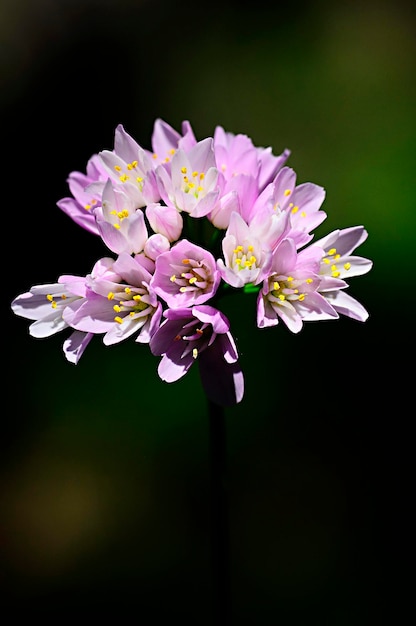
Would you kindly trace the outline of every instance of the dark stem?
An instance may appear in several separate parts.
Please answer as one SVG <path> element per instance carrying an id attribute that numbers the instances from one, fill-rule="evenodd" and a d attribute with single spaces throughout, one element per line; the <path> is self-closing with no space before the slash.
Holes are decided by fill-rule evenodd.
<path id="1" fill-rule="evenodd" d="M 208 400 L 209 410 L 211 468 L 211 524 L 213 591 L 214 595 L 214 626 L 230 625 L 231 621 L 229 566 L 229 540 L 228 517 L 228 507 L 226 483 L 226 429 L 224 408 Z"/>

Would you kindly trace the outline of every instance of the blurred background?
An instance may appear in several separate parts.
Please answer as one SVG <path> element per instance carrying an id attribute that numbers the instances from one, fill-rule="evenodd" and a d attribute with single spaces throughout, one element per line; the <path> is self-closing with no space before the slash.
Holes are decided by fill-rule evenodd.
<path id="1" fill-rule="evenodd" d="M 37 341 L 28 335 L 28 321 L 11 314 L 10 301 L 35 284 L 53 282 L 63 273 L 86 275 L 105 250 L 99 239 L 82 230 L 55 206 L 68 192 L 66 178 L 72 170 L 84 171 L 91 154 L 113 147 L 114 131 L 119 122 L 144 147 L 149 148 L 154 120 L 159 116 L 179 131 L 183 120 L 190 120 L 198 140 L 212 134 L 216 125 L 250 136 L 256 146 L 271 146 L 276 155 L 289 148 L 298 183 L 311 181 L 326 188 L 324 207 L 328 217 L 315 233 L 318 238 L 338 228 L 364 224 L 370 237 L 356 252 L 375 261 L 371 273 L 351 280 L 349 291 L 371 314 L 365 325 L 348 319 L 306 325 L 296 337 L 283 326 L 261 331 L 255 328 L 255 301 L 249 297 L 229 303 L 226 312 L 240 351 L 247 385 L 243 403 L 226 411 L 232 624 L 360 626 L 400 623 L 411 607 L 411 517 L 413 454 L 410 426 L 414 409 L 413 320 L 415 299 L 411 282 L 414 269 L 416 130 L 415 15 L 410 2 L 405 1 L 256 3 L 227 0 L 187 6 L 167 0 L 2 0 L 0 7 L 0 63 L 3 170 L 2 199 L 4 213 L 3 318 L 4 355 L 0 505 L 0 582 L 3 611 L 13 610 L 14 617 L 41 617 L 55 623 L 58 615 L 116 616 L 139 624 L 157 624 L 173 618 L 184 624 L 213 625 L 210 541 L 210 465 L 208 415 L 196 368 L 175 385 L 163 384 L 156 375 L 158 360 L 133 340 L 109 349 L 96 337 L 76 367 L 66 361 L 62 352 L 63 335 Z"/>

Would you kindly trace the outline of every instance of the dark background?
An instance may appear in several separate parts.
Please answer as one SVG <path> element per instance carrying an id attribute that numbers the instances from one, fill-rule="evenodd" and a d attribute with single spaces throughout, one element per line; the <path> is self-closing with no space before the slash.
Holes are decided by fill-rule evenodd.
<path id="1" fill-rule="evenodd" d="M 157 359 L 133 340 L 108 349 L 96 337 L 77 366 L 67 363 L 62 354 L 63 334 L 39 342 L 28 335 L 28 322 L 11 314 L 10 301 L 36 283 L 53 282 L 63 273 L 86 275 L 105 250 L 99 239 L 82 230 L 55 206 L 68 192 L 66 178 L 71 170 L 84 170 L 90 155 L 111 147 L 118 122 L 142 145 L 149 148 L 154 119 L 161 117 L 177 129 L 188 118 L 199 140 L 212 134 L 216 125 L 249 135 L 257 146 L 272 146 L 275 155 L 290 147 L 289 165 L 298 173 L 298 183 L 310 181 L 325 187 L 327 220 L 317 229 L 316 238 L 338 228 L 364 224 L 370 237 L 356 252 L 375 261 L 371 273 L 351 280 L 349 290 L 371 313 L 365 325 L 348 319 L 306 325 L 298 336 L 282 326 L 262 331 L 255 328 L 255 298 L 236 298 L 226 309 L 239 348 L 246 381 L 245 399 L 239 406 L 226 410 L 231 582 L 233 623 L 241 625 L 363 626 L 403 623 L 407 611 L 413 614 L 411 502 L 414 498 L 413 473 L 414 341 L 415 115 L 415 17 L 410 4 L 402 1 L 273 3 L 218 1 L 188 5 L 165 1 L 3 0 L 0 10 L 0 60 L 2 140 L 3 274 L 3 395 L 0 494 L 1 522 L 1 599 L 4 612 L 56 621 L 77 615 L 114 616 L 140 624 L 213 624 L 211 579 L 208 414 L 196 367 L 180 382 L 168 386 L 157 378 Z"/>

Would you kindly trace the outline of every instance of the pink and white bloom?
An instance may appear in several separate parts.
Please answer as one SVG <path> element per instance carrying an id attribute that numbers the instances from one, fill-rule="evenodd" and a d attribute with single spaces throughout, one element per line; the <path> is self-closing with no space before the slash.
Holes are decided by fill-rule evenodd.
<path id="1" fill-rule="evenodd" d="M 217 269 L 215 259 L 211 253 L 187 240 L 183 239 L 172 246 L 170 250 L 159 255 L 156 259 L 155 271 L 150 283 L 153 290 L 172 308 L 186 307 L 201 304 L 213 297 L 217 290 L 220 280 L 220 275 Z"/>
<path id="2" fill-rule="evenodd" d="M 29 327 L 29 334 L 36 338 L 43 338 L 51 336 L 69 327 L 68 323 L 64 320 L 63 315 L 66 307 L 73 302 L 82 300 L 86 294 L 85 278 L 76 276 L 62 276 L 57 283 L 45 284 L 33 286 L 29 291 L 18 296 L 12 301 L 11 308 L 16 315 L 33 320 Z M 92 338 L 92 333 L 74 331 L 64 343 L 64 354 L 69 361 L 76 364 Z"/>
<path id="3" fill-rule="evenodd" d="M 284 239 L 278 246 L 274 252 L 269 275 L 264 281 L 257 300 L 257 324 L 259 328 L 263 328 L 277 325 L 280 318 L 293 333 L 298 333 L 302 328 L 304 320 L 309 319 L 309 314 L 324 315 L 328 318 L 337 318 L 338 314 L 322 295 L 318 292 L 321 281 L 319 274 L 320 263 L 323 252 L 319 247 L 313 246 L 300 252 L 296 252 L 296 243 L 291 239 Z"/>
<path id="4" fill-rule="evenodd" d="M 99 230 L 93 213 L 93 209 L 101 205 L 101 192 L 90 188 L 91 184 L 99 181 L 103 182 L 108 178 L 108 174 L 98 155 L 93 155 L 88 161 L 86 169 L 86 173 L 75 171 L 71 172 L 67 180 L 71 194 L 71 196 L 63 198 L 57 202 L 57 206 L 80 226 L 85 229 L 94 234 L 99 234 Z"/>
<path id="5" fill-rule="evenodd" d="M 112 252 L 119 254 L 126 252 L 130 254 L 136 254 L 143 251 L 146 242 L 148 238 L 148 234 L 142 210 L 136 208 L 131 196 L 127 195 L 120 189 L 114 187 L 110 179 L 108 179 L 104 187 L 102 197 L 102 206 L 97 207 L 94 212 L 98 229 L 103 241 Z"/>
<path id="6" fill-rule="evenodd" d="M 369 259 L 351 254 L 367 239 L 368 233 L 362 225 L 343 229 L 338 229 L 320 239 L 314 244 L 324 250 L 320 265 L 321 284 L 319 290 L 326 299 L 338 313 L 362 322 L 368 320 L 368 312 L 357 300 L 345 292 L 345 288 L 349 286 L 345 279 L 366 274 L 371 270 L 373 263 Z"/>
<path id="7" fill-rule="evenodd" d="M 244 377 L 238 362 L 238 354 L 234 340 L 229 330 L 229 321 L 219 310 L 207 305 L 201 305 L 190 308 L 169 309 L 163 313 L 166 319 L 152 337 L 150 343 L 150 348 L 153 354 L 162 356 L 158 369 L 158 373 L 161 379 L 170 383 L 178 380 L 186 374 L 194 363 L 198 362 L 202 384 L 209 399 L 220 405 L 233 405 L 241 401 L 244 393 Z"/>
<path id="8" fill-rule="evenodd" d="M 199 142 L 188 150 L 178 149 L 173 156 L 169 171 L 164 166 L 158 166 L 156 170 L 160 194 L 166 205 L 175 207 L 179 211 L 183 211 L 196 218 L 205 216 L 212 210 L 220 194 L 218 183 L 218 172 L 216 165 L 212 138 L 208 138 Z"/>
<path id="9" fill-rule="evenodd" d="M 286 218 L 279 215 L 267 215 L 264 221 L 248 225 L 238 212 L 232 212 L 230 222 L 222 242 L 224 259 L 217 259 L 217 266 L 223 280 L 231 286 L 238 288 L 250 283 L 257 286 L 269 273 L 272 257 L 272 249 L 277 245 L 277 241 L 283 236 L 285 230 Z"/>
<path id="10" fill-rule="evenodd" d="M 115 129 L 114 151 L 104 150 L 99 152 L 99 156 L 107 173 L 107 179 L 109 176 L 114 184 L 123 188 L 124 193 L 130 197 L 135 208 L 142 208 L 151 202 L 158 202 L 160 198 L 155 176 L 154 166 L 149 155 L 125 130 L 120 123 Z M 103 191 L 104 183 L 93 183 L 86 190 L 98 193 Z"/>
<path id="11" fill-rule="evenodd" d="M 313 237 L 311 231 L 319 226 L 326 218 L 326 213 L 320 208 L 325 198 L 325 189 L 313 183 L 304 183 L 296 186 L 296 173 L 290 167 L 283 167 L 278 173 L 274 181 L 266 188 L 259 204 L 266 208 L 270 214 L 283 212 L 289 214 L 291 227 L 287 236 L 294 240 L 298 249 L 311 241 Z"/>
<path id="12" fill-rule="evenodd" d="M 115 261 L 103 258 L 100 262 L 106 271 L 97 274 L 93 271 L 86 279 L 88 290 L 85 298 L 81 301 L 74 301 L 64 310 L 64 319 L 74 329 L 96 334 L 104 334 L 103 341 L 105 345 L 112 345 L 124 340 L 137 332 L 136 342 L 147 343 L 159 324 L 162 311 L 161 303 L 157 301 L 157 296 L 149 286 L 151 275 L 143 265 L 140 255 L 133 257 L 126 253 L 121 253 Z"/>
<path id="13" fill-rule="evenodd" d="M 178 148 L 187 151 L 197 143 L 195 136 L 189 121 L 185 120 L 182 123 L 182 134 L 176 131 L 173 127 L 163 120 L 159 118 L 154 123 L 151 142 L 153 151 L 148 153 L 151 158 L 155 168 L 162 163 L 165 167 L 169 163 Z"/>

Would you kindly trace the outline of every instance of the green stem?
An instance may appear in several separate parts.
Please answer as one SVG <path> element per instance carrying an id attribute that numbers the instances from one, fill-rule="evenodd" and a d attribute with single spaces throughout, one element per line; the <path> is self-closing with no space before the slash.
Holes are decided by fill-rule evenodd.
<path id="1" fill-rule="evenodd" d="M 230 586 L 229 575 L 229 546 L 228 507 L 226 485 L 226 429 L 224 408 L 208 400 L 209 416 L 211 467 L 211 527 L 213 588 L 214 598 L 214 626 L 223 626 L 231 624 Z"/>

